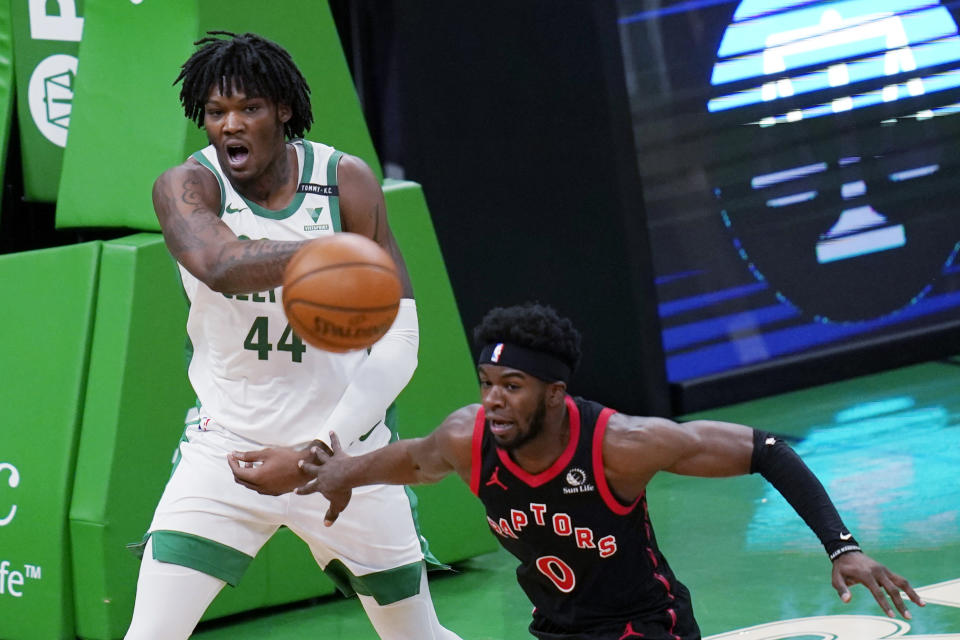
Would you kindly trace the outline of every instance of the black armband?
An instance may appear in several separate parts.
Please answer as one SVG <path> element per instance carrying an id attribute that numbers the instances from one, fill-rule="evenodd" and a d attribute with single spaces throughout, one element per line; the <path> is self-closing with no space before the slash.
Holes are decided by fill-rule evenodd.
<path id="1" fill-rule="evenodd" d="M 750 473 L 759 473 L 776 488 L 819 538 L 831 561 L 848 552 L 861 550 L 857 542 L 844 525 L 836 509 L 821 483 L 791 447 L 767 432 L 753 430 L 754 447 L 751 460 Z"/>

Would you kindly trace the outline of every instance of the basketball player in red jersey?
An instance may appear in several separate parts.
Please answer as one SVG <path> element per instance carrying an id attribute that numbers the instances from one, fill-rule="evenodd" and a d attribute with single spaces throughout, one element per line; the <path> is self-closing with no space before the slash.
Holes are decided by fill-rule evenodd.
<path id="1" fill-rule="evenodd" d="M 902 589 L 918 606 L 924 604 L 908 582 L 862 552 L 817 479 L 790 447 L 773 435 L 741 425 L 703 420 L 679 424 L 663 418 L 629 416 L 566 393 L 567 382 L 580 357 L 580 336 L 571 323 L 543 305 L 492 309 L 473 334 L 481 349 L 478 366 L 482 403 L 455 410 L 429 437 L 399 441 L 358 458 L 343 453 L 335 436 L 331 448 L 314 447 L 314 462 L 300 465 L 317 477 L 297 492 L 324 492 L 332 501 L 325 520 L 331 525 L 347 505 L 350 488 L 379 483 L 430 484 L 456 471 L 485 505 L 489 525 L 503 546 L 520 560 L 517 579 L 535 606 L 530 632 L 541 639 L 611 640 L 633 637 L 689 640 L 701 637 L 686 588 L 678 581 L 658 548 L 647 509 L 644 489 L 658 471 L 711 478 L 759 472 L 781 492 L 821 541 L 833 565 L 832 582 L 844 603 L 851 598 L 848 585 L 865 584 L 888 616 L 911 617 L 900 594 Z"/>

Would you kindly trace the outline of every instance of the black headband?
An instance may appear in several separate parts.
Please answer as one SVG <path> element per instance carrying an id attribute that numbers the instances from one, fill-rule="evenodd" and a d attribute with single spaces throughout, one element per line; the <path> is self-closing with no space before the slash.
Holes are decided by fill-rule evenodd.
<path id="1" fill-rule="evenodd" d="M 559 381 L 568 382 L 571 372 L 571 367 L 552 354 L 546 352 L 501 342 L 486 345 L 480 352 L 478 364 L 493 364 L 518 369 L 547 382 Z"/>

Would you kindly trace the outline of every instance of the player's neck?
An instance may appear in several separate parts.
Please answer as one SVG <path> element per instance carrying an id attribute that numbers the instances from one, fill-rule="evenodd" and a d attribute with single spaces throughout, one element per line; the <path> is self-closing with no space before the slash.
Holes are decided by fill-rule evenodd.
<path id="1" fill-rule="evenodd" d="M 235 183 L 231 180 L 232 186 L 245 198 L 269 210 L 281 210 L 287 207 L 293 200 L 299 181 L 299 166 L 296 148 L 292 145 L 285 142 L 283 152 L 277 154 L 276 158 L 256 177 L 248 181 L 240 183 Z"/>
<path id="2" fill-rule="evenodd" d="M 514 461 L 522 468 L 529 473 L 536 474 L 540 473 L 551 467 L 567 448 L 570 436 L 569 416 L 564 405 L 561 405 L 557 411 L 548 410 L 542 431 L 532 440 L 512 451 L 511 455 Z"/>

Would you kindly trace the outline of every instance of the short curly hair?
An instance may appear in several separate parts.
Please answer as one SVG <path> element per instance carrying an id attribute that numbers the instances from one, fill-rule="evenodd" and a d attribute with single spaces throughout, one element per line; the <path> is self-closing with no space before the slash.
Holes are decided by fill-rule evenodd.
<path id="1" fill-rule="evenodd" d="M 581 335 L 568 318 L 562 317 L 552 307 L 534 302 L 529 302 L 519 305 L 504 307 L 496 307 L 487 312 L 481 322 L 473 331 L 473 337 L 476 348 L 480 349 L 489 344 L 500 342 L 516 345 L 552 354 L 570 367 L 573 372 L 579 363 L 581 354 Z"/>
<path id="2" fill-rule="evenodd" d="M 264 97 L 276 104 L 285 104 L 291 108 L 291 118 L 284 124 L 285 134 L 290 139 L 300 138 L 309 130 L 313 120 L 309 86 L 288 52 L 278 44 L 253 33 L 237 34 L 225 31 L 209 31 L 205 37 L 194 43 L 198 48 L 184 64 L 173 85 L 182 81 L 180 98 L 186 117 L 194 121 L 198 127 L 203 127 L 205 106 L 212 87 L 217 86 L 222 95 L 230 96 L 234 86 L 249 97 Z"/>

